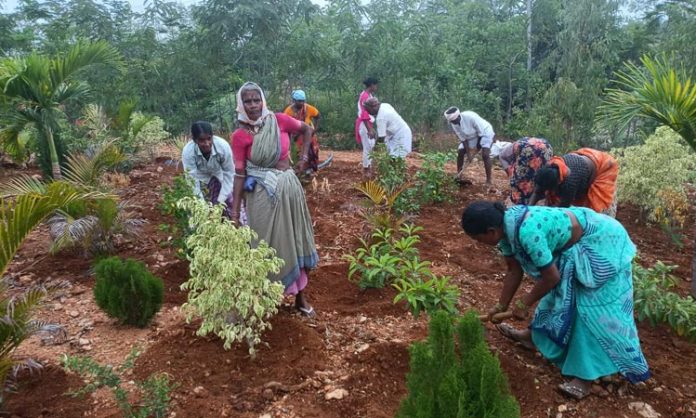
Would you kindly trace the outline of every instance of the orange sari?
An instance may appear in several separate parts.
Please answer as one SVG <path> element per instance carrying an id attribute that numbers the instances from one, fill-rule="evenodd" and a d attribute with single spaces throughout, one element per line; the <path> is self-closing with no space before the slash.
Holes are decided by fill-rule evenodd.
<path id="1" fill-rule="evenodd" d="M 576 206 L 582 206 L 589 207 L 598 212 L 602 212 L 610 208 L 615 197 L 616 189 L 616 185 L 619 169 L 618 163 L 610 154 L 589 148 L 582 148 L 574 152 L 588 158 L 595 164 L 595 176 L 594 180 L 590 186 L 586 197 L 576 200 Z"/>

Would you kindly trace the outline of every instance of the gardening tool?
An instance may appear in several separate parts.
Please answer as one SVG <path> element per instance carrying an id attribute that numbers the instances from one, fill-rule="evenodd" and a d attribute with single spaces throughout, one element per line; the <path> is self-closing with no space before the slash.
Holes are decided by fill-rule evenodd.
<path id="1" fill-rule="evenodd" d="M 500 320 L 500 321 L 514 317 L 512 311 L 506 311 L 504 312 L 500 312 L 493 315 L 493 319 Z M 488 315 L 479 315 L 479 319 L 482 321 L 488 321 Z"/>

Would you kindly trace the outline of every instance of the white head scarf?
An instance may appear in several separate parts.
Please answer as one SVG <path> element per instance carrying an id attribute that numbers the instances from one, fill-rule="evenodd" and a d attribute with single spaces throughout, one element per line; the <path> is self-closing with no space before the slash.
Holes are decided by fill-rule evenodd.
<path id="1" fill-rule="evenodd" d="M 458 108 L 454 107 L 450 107 L 445 111 L 444 115 L 446 119 L 450 122 L 454 121 L 460 116 L 460 112 Z M 451 110 L 454 109 L 454 111 Z"/>
<path id="2" fill-rule="evenodd" d="M 266 100 L 263 91 L 256 83 L 250 82 L 245 82 L 236 94 L 237 104 L 236 110 L 238 120 L 249 125 L 256 126 L 262 125 L 264 120 L 271 112 L 268 110 Z M 247 115 L 242 100 L 242 92 L 246 90 L 255 90 L 259 92 L 262 100 L 262 115 L 255 121 L 250 120 Z"/>
<path id="3" fill-rule="evenodd" d="M 498 158 L 502 154 L 507 151 L 508 147 L 514 146 L 513 145 L 513 143 L 504 141 L 496 141 L 491 145 L 490 150 L 490 156 L 494 158 Z"/>

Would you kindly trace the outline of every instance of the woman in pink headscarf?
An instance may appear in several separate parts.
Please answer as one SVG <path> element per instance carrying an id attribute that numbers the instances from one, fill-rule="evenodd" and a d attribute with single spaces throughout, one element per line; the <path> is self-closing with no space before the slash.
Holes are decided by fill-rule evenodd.
<path id="1" fill-rule="evenodd" d="M 375 144 L 375 131 L 373 125 L 374 119 L 366 110 L 364 106 L 365 101 L 373 97 L 378 87 L 379 80 L 373 77 L 369 77 L 363 81 L 365 88 L 360 94 L 357 107 L 357 118 L 355 124 L 355 133 L 357 142 L 362 145 L 363 153 L 363 158 L 362 162 L 364 175 L 367 177 L 371 177 L 371 160 L 369 156 Z"/>

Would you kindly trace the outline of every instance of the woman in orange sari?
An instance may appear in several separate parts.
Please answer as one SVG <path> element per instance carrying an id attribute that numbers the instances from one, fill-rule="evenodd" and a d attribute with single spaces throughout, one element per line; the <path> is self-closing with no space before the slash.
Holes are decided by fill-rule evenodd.
<path id="1" fill-rule="evenodd" d="M 302 90 L 294 90 L 291 95 L 293 103 L 285 108 L 284 113 L 308 125 L 313 128 L 314 132 L 312 136 L 308 157 L 308 168 L 313 172 L 318 171 L 319 150 L 319 146 L 316 133 L 318 130 L 321 117 L 319 110 L 315 107 L 306 103 L 306 93 Z M 295 142 L 298 150 L 303 150 L 302 136 L 296 135 Z"/>
<path id="2" fill-rule="evenodd" d="M 533 205 L 540 200 L 545 198 L 547 206 L 569 207 L 570 205 L 587 207 L 604 214 L 614 217 L 616 216 L 616 184 L 619 168 L 618 163 L 610 154 L 589 148 L 583 148 L 560 157 L 553 157 L 546 166 L 539 170 L 535 178 L 535 190 L 529 204 Z"/>

